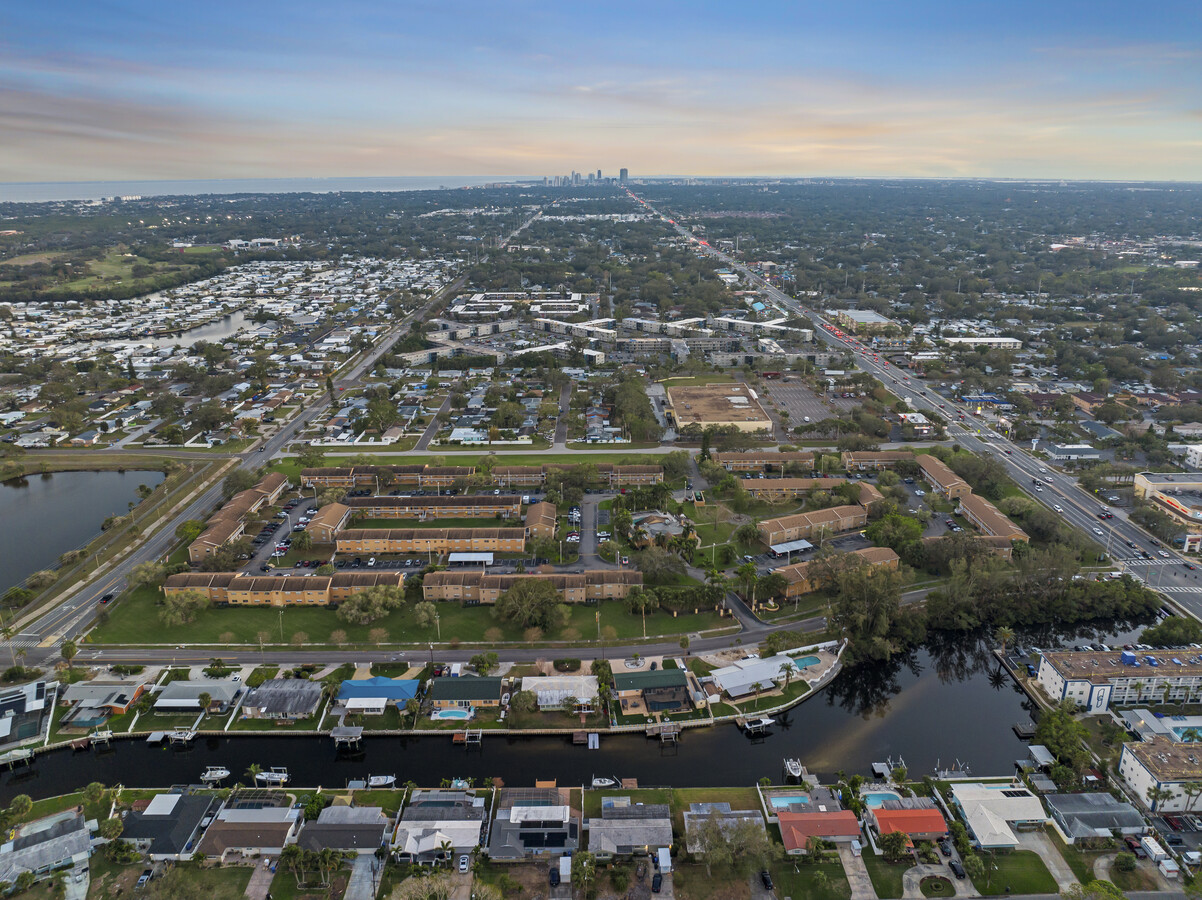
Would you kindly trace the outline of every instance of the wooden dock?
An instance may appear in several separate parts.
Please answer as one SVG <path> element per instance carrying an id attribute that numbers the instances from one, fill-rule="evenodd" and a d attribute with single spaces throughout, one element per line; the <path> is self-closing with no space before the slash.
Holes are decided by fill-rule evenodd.
<path id="1" fill-rule="evenodd" d="M 475 746 L 482 746 L 483 729 L 466 729 L 463 731 L 456 731 L 453 735 L 453 744 L 459 745 L 463 745 L 468 748 Z"/>
<path id="2" fill-rule="evenodd" d="M 1034 738 L 1036 731 L 1036 725 L 1028 721 L 1024 723 L 1016 723 L 1012 725 L 1012 729 L 1016 735 L 1022 740 L 1030 740 Z"/>
<path id="3" fill-rule="evenodd" d="M 662 743 L 677 743 L 680 737 L 682 730 L 680 725 L 675 723 L 662 723 L 664 724 L 650 725 L 646 727 L 646 737 L 658 737 Z"/>

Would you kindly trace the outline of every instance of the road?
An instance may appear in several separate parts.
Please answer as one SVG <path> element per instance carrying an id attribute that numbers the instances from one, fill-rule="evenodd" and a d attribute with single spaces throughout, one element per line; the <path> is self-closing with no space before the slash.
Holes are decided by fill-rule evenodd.
<path id="1" fill-rule="evenodd" d="M 1002 436 L 970 407 L 934 393 L 919 380 L 899 370 L 868 349 L 850 333 L 836 334 L 839 326 L 782 291 L 736 259 L 698 240 L 687 228 L 677 224 L 631 193 L 631 197 L 658 215 L 680 235 L 694 242 L 700 249 L 760 287 L 781 308 L 810 320 L 828 345 L 851 352 L 861 368 L 877 377 L 890 391 L 905 399 L 912 409 L 951 420 L 947 433 L 957 444 L 979 455 L 993 457 L 1005 466 L 1009 475 L 1037 501 L 1043 503 L 1102 546 L 1121 570 L 1135 574 L 1196 617 L 1202 618 L 1202 570 L 1190 570 L 1182 556 L 1161 545 L 1128 519 L 1124 511 L 1106 505 L 1080 488 L 1076 480 L 1032 456 L 1026 449 Z M 1111 514 L 1113 518 L 1101 519 L 1098 514 Z M 1144 558 L 1140 553 L 1147 552 L 1152 558 Z"/>
<path id="2" fill-rule="evenodd" d="M 101 578 L 68 596 L 24 627 L 12 640 L 13 648 L 26 650 L 28 664 L 36 665 L 57 657 L 59 644 L 64 640 L 76 638 L 90 627 L 100 608 L 99 599 L 109 593 L 119 595 L 127 589 L 129 572 L 138 564 L 163 558 L 176 543 L 175 529 L 188 519 L 204 519 L 223 500 L 220 480 L 189 502 L 178 514 L 143 541 Z M 466 276 L 461 276 L 435 295 L 425 305 L 384 332 L 374 346 L 342 372 L 335 381 L 335 395 L 358 384 L 361 379 L 407 330 L 409 323 L 424 320 L 433 306 L 445 296 L 460 289 L 466 281 Z M 236 457 L 240 469 L 255 470 L 280 453 L 320 415 L 326 412 L 330 404 L 330 397 L 323 393 L 274 434 Z M 214 460 L 213 455 L 204 455 L 207 460 Z"/>

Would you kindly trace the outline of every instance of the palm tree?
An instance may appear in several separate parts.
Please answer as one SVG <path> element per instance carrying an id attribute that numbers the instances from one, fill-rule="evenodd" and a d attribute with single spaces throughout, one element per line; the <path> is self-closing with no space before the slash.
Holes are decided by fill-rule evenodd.
<path id="1" fill-rule="evenodd" d="M 17 632 L 11 624 L 6 623 L 0 630 L 0 635 L 8 644 L 13 667 L 17 666 L 15 651 L 12 640 Z"/>
<path id="2" fill-rule="evenodd" d="M 999 626 L 995 632 L 995 638 L 1001 646 L 1002 657 L 1006 657 L 1006 651 L 1009 644 L 1015 640 L 1015 634 L 1013 629 L 1008 626 Z"/>
<path id="3" fill-rule="evenodd" d="M 278 865 L 291 872 L 294 876 L 298 889 L 300 886 L 300 876 L 302 871 L 303 857 L 304 852 L 300 846 L 295 844 L 289 844 L 282 849 L 278 861 Z"/>
<path id="4" fill-rule="evenodd" d="M 784 692 L 788 691 L 795 668 L 793 662 L 782 662 L 779 668 L 779 674 L 783 677 L 784 683 Z"/>
<path id="5" fill-rule="evenodd" d="M 344 858 L 343 853 L 339 851 L 327 847 L 318 852 L 316 859 L 317 866 L 320 873 L 321 881 L 322 885 L 328 885 L 330 881 L 330 876 L 332 872 L 339 868 Z"/>
<path id="6" fill-rule="evenodd" d="M 761 692 L 764 686 L 761 682 L 757 681 L 751 686 L 755 692 L 756 696 L 756 705 L 758 708 L 758 701 L 760 697 Z"/>
<path id="7" fill-rule="evenodd" d="M 439 844 L 439 848 L 443 859 L 449 863 L 453 847 L 452 843 L 448 840 L 443 839 Z"/>
<path id="8" fill-rule="evenodd" d="M 256 782 L 257 776 L 263 771 L 260 765 L 256 763 L 252 763 L 245 772 L 245 775 L 253 786 Z"/>
<path id="9" fill-rule="evenodd" d="M 198 696 L 198 700 L 202 713 L 207 713 L 208 710 L 212 702 L 211 694 L 207 692 L 201 692 Z"/>
<path id="10" fill-rule="evenodd" d="M 1157 811 L 1158 804 L 1172 799 L 1175 795 L 1173 791 L 1153 785 L 1147 789 L 1146 795 L 1150 810 Z"/>

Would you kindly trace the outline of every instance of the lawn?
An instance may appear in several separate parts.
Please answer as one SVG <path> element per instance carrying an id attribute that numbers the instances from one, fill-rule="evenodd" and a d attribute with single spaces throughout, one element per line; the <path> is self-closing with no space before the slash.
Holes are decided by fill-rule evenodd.
<path id="1" fill-rule="evenodd" d="M 850 897 L 850 887 L 841 863 L 836 859 L 835 861 L 816 864 L 799 863 L 794 860 L 788 860 L 772 865 L 771 872 L 776 886 L 777 896 L 790 897 L 794 900 L 845 900 Z M 816 877 L 820 873 L 826 876 L 826 886 L 820 886 Z"/>
<path id="2" fill-rule="evenodd" d="M 1077 880 L 1085 884 L 1094 879 L 1093 868 L 1094 859 L 1101 854 L 1093 853 L 1084 853 L 1073 846 L 1066 845 L 1054 829 L 1049 828 L 1046 832 L 1059 851 L 1062 857 L 1072 870 Z"/>
<path id="3" fill-rule="evenodd" d="M 412 603 L 368 625 L 350 624 L 338 618 L 337 613 L 323 607 L 257 608 L 212 608 L 201 612 L 190 625 L 162 626 L 155 605 L 161 594 L 154 588 L 136 588 L 109 606 L 109 620 L 95 629 L 87 639 L 95 644 L 152 645 L 258 644 L 258 633 L 263 632 L 265 643 L 279 644 L 291 642 L 302 645 L 326 642 L 332 631 L 345 630 L 348 643 L 368 645 L 372 629 L 381 628 L 388 632 L 383 643 L 424 645 L 430 641 L 480 643 L 529 643 L 520 626 L 494 619 L 490 607 L 462 607 L 450 602 L 438 603 L 439 622 L 420 628 L 413 619 Z M 622 602 L 610 601 L 592 605 L 569 606 L 571 617 L 565 627 L 545 634 L 541 640 L 572 642 L 596 640 L 598 632 L 597 612 L 602 635 L 612 627 L 614 641 L 643 637 L 643 619 L 628 612 Z M 721 627 L 726 622 L 714 611 L 676 616 L 659 610 L 646 616 L 646 636 L 674 635 Z"/>
<path id="4" fill-rule="evenodd" d="M 903 878 L 905 871 L 911 867 L 913 861 L 908 859 L 897 863 L 889 863 L 884 858 L 867 851 L 862 857 L 878 898 L 885 900 L 896 900 L 903 896 Z"/>
<path id="5" fill-rule="evenodd" d="M 1109 869 L 1109 880 L 1125 893 L 1135 892 L 1154 891 L 1160 890 L 1159 881 L 1153 872 L 1149 869 L 1138 868 L 1130 872 L 1119 871 L 1115 866 L 1111 865 Z"/>
<path id="6" fill-rule="evenodd" d="M 1058 892 L 1058 886 L 1040 857 L 1034 851 L 1018 850 L 982 858 L 987 871 L 987 884 L 974 883 L 982 895 L 1054 893 Z"/>
<path id="7" fill-rule="evenodd" d="M 689 385 L 704 385 L 716 383 L 735 383 L 735 378 L 727 373 L 708 373 L 690 377 L 686 376 L 669 378 L 660 382 L 666 387 Z"/>
<path id="8" fill-rule="evenodd" d="M 749 888 L 749 872 L 734 867 L 714 867 L 708 874 L 704 865 L 699 863 L 682 863 L 674 860 L 673 871 L 673 888 L 676 896 L 693 900 L 747 900 L 751 896 Z M 652 876 L 648 873 L 646 883 L 649 883 Z"/>
<path id="9" fill-rule="evenodd" d="M 382 808 L 385 814 L 391 818 L 397 813 L 406 793 L 404 789 L 396 790 L 362 790 L 354 792 L 354 801 L 356 806 L 361 807 L 377 806 Z"/>

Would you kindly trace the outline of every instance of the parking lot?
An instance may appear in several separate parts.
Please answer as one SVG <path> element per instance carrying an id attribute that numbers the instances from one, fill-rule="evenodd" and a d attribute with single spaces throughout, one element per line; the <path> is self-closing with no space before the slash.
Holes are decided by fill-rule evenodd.
<path id="1" fill-rule="evenodd" d="M 840 412 L 854 409 L 860 402 L 858 397 L 848 398 L 841 397 L 841 392 L 830 392 L 826 395 L 827 401 L 804 384 L 793 382 L 765 381 L 767 395 L 789 414 L 791 424 L 801 424 L 808 415 L 813 422 L 833 416 L 832 407 Z"/>

